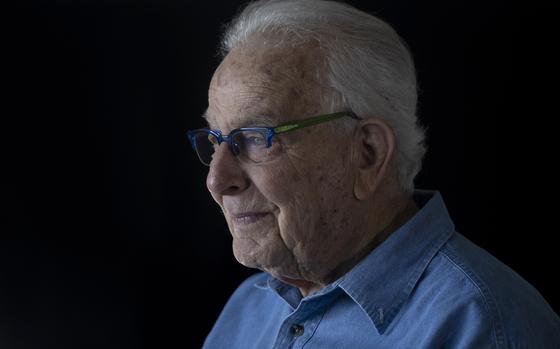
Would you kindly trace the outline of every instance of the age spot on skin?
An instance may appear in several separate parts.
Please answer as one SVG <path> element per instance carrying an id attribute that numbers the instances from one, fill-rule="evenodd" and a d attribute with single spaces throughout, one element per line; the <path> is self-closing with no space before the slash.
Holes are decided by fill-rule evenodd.
<path id="1" fill-rule="evenodd" d="M 266 76 L 270 78 L 271 76 L 272 78 L 273 73 L 271 69 L 269 68 L 265 68 L 264 67 L 263 72 Z"/>

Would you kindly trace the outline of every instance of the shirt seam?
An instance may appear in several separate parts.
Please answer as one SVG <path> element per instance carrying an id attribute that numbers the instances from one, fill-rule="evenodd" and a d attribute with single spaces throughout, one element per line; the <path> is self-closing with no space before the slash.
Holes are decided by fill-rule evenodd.
<path id="1" fill-rule="evenodd" d="M 501 315 L 490 292 L 478 276 L 464 264 L 457 260 L 456 256 L 450 254 L 443 249 L 441 249 L 442 255 L 451 263 L 459 269 L 477 290 L 483 301 L 486 309 L 490 314 L 494 313 L 496 320 L 492 326 L 492 330 L 496 348 L 505 348 L 505 340 L 504 331 L 501 330 Z"/>

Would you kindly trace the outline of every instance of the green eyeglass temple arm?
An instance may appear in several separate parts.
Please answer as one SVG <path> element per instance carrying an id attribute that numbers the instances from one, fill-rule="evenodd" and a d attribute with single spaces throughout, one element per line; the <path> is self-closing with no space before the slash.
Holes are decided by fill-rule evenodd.
<path id="1" fill-rule="evenodd" d="M 329 114 L 320 115 L 318 116 L 292 123 L 287 123 L 279 125 L 273 128 L 275 134 L 283 133 L 294 130 L 322 123 L 336 119 L 345 116 L 349 116 L 356 119 L 359 119 L 355 113 L 351 111 L 345 112 L 340 112 Z"/>

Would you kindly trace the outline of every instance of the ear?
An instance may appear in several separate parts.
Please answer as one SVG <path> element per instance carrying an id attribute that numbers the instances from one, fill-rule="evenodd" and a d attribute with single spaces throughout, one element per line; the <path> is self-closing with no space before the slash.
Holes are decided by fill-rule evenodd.
<path id="1" fill-rule="evenodd" d="M 368 118 L 361 121 L 354 131 L 353 144 L 353 163 L 356 175 L 354 183 L 354 195 L 357 200 L 363 200 L 371 196 L 376 190 L 387 174 L 392 159 L 395 146 L 395 138 L 393 130 L 385 121 L 378 118 Z"/>

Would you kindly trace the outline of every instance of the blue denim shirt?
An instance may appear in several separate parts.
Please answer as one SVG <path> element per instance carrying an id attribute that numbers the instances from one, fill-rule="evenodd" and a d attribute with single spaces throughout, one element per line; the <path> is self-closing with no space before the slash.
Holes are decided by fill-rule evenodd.
<path id="1" fill-rule="evenodd" d="M 442 198 L 438 192 L 416 191 L 413 198 L 421 209 L 408 222 L 397 230 L 345 275 L 316 293 L 303 298 L 298 289 L 262 273 L 251 276 L 232 295 L 205 342 L 203 348 L 353 348 L 540 348 L 560 348 L 560 319 L 538 292 L 515 272 L 455 231 Z"/>

